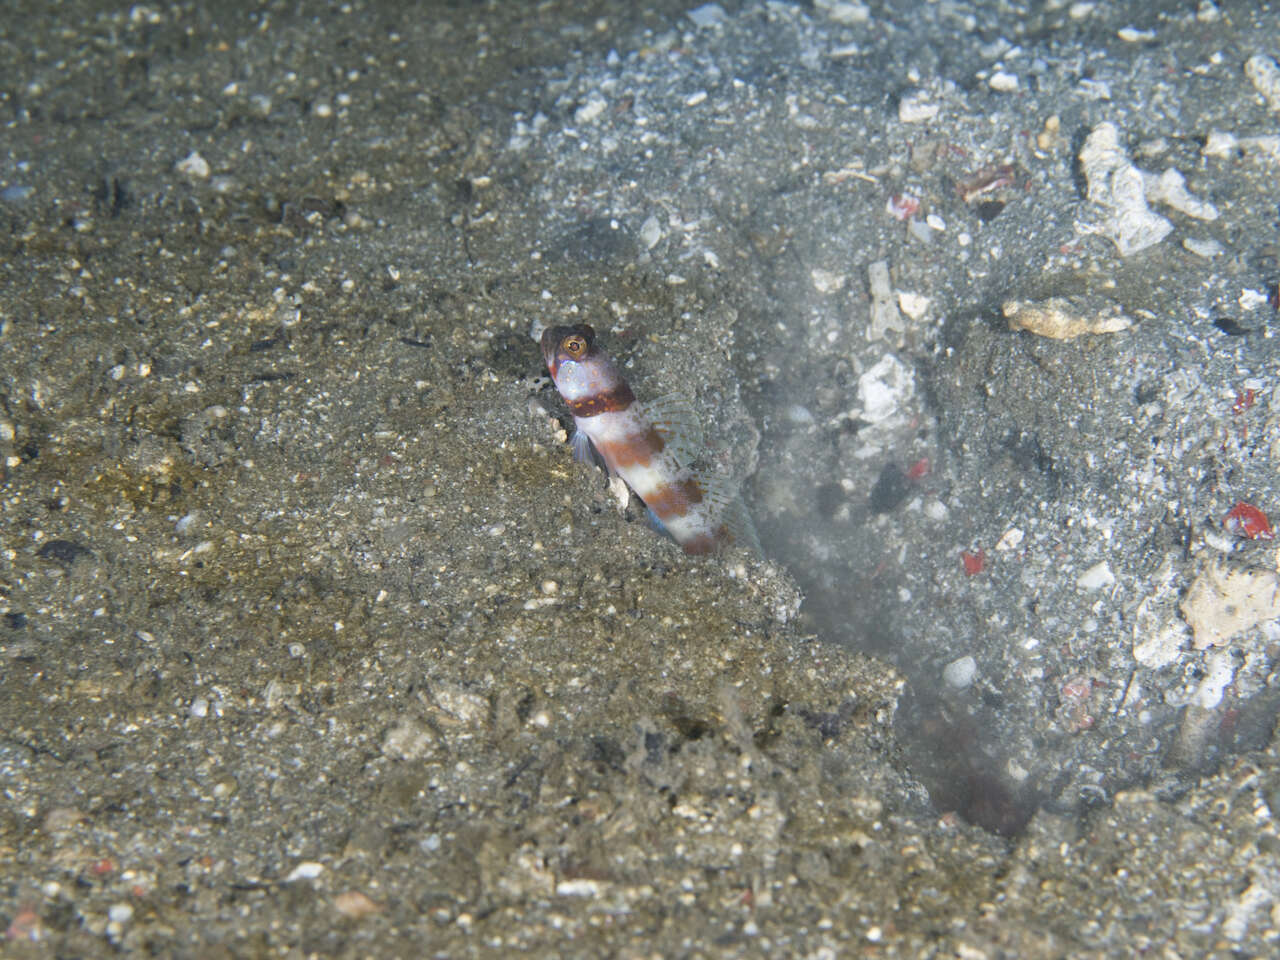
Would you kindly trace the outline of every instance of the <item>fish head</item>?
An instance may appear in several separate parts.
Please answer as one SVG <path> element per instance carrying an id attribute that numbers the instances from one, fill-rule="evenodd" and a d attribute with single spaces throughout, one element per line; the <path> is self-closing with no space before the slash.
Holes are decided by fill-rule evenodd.
<path id="1" fill-rule="evenodd" d="M 594 328 L 585 324 L 550 327 L 542 333 L 541 346 L 547 367 L 559 392 L 577 416 L 588 416 L 605 411 L 625 408 L 634 398 L 624 379 L 605 352 L 596 345 Z"/>
<path id="2" fill-rule="evenodd" d="M 545 362 L 554 381 L 558 377 L 561 367 L 565 364 L 585 363 L 595 351 L 595 333 L 592 327 L 586 324 L 549 327 L 542 332 L 541 347 Z"/>

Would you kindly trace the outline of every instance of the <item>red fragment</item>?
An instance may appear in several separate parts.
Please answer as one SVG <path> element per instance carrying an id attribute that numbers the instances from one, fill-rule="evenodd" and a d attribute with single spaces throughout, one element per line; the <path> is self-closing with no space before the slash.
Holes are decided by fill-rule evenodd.
<path id="1" fill-rule="evenodd" d="M 893 194 L 889 199 L 886 206 L 887 212 L 900 221 L 908 220 L 920 210 L 920 200 L 909 194 Z"/>
<path id="2" fill-rule="evenodd" d="M 1016 180 L 1016 171 L 1012 165 L 984 166 L 970 178 L 957 186 L 957 193 L 967 205 L 983 195 L 1014 184 Z"/>
<path id="3" fill-rule="evenodd" d="M 1249 388 L 1244 391 L 1237 394 L 1232 407 L 1233 414 L 1239 415 L 1253 406 L 1256 400 L 1256 392 L 1254 388 Z"/>
<path id="4" fill-rule="evenodd" d="M 985 563 L 985 552 L 980 549 L 974 553 L 964 551 L 960 554 L 965 573 L 969 576 L 973 576 L 979 573 L 983 570 Z"/>
<path id="5" fill-rule="evenodd" d="M 1060 691 L 1061 702 L 1055 716 L 1067 731 L 1074 734 L 1090 730 L 1095 724 L 1096 718 L 1090 711 L 1090 699 L 1094 689 L 1099 683 L 1084 675 L 1073 675 L 1064 682 Z"/>
<path id="6" fill-rule="evenodd" d="M 110 858 L 103 858 L 93 863 L 90 867 L 90 872 L 96 876 L 100 876 L 114 872 L 116 868 L 114 860 Z"/>
<path id="7" fill-rule="evenodd" d="M 907 477 L 911 480 L 917 480 L 928 474 L 930 467 L 930 462 L 928 458 L 921 458 L 911 465 L 906 472 Z"/>
<path id="8" fill-rule="evenodd" d="M 20 905 L 5 933 L 5 938 L 9 940 L 26 940 L 34 942 L 39 941 L 42 937 L 42 927 L 40 917 L 38 913 L 31 904 L 24 903 Z"/>
<path id="9" fill-rule="evenodd" d="M 1092 680 L 1088 677 L 1076 675 L 1070 678 L 1064 683 L 1061 692 L 1062 698 L 1081 699 L 1090 696 L 1093 686 Z"/>
<path id="10" fill-rule="evenodd" d="M 1270 540 L 1275 537 L 1269 518 L 1256 506 L 1243 502 L 1239 502 L 1223 517 L 1223 524 L 1226 530 L 1236 536 L 1241 538 Z"/>

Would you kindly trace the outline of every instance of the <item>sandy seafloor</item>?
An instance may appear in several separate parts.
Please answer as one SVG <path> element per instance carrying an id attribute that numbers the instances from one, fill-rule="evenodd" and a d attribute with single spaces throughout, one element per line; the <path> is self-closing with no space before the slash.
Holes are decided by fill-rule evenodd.
<path id="1" fill-rule="evenodd" d="M 1240 502 L 1279 521 L 1280 11 L 1265 3 L 724 3 L 720 6 L 539 3 L 7 4 L 0 26 L 0 950 L 5 957 L 720 957 L 1263 957 L 1280 949 L 1277 545 Z M 568 451 L 565 414 L 531 337 L 548 324 L 591 321 L 642 397 L 680 391 L 705 418 L 708 466 L 739 478 L 767 556 L 687 557 Z M 1070 340 L 1010 328 L 1005 315 L 1060 320 Z"/>

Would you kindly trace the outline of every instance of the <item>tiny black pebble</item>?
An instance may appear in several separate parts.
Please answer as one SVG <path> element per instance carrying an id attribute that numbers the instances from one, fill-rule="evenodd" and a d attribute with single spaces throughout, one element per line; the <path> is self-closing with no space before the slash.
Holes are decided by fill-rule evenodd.
<path id="1" fill-rule="evenodd" d="M 817 509 L 822 518 L 831 519 L 845 499 L 845 494 L 840 484 L 836 483 L 826 483 L 819 486 L 816 491 Z"/>
<path id="2" fill-rule="evenodd" d="M 45 560 L 66 564 L 73 564 L 79 557 L 92 555 L 90 550 L 72 541 L 59 539 L 50 541 L 42 546 L 37 553 L 38 557 Z"/>
<path id="3" fill-rule="evenodd" d="M 904 471 L 895 463 L 888 463 L 882 470 L 870 493 L 870 509 L 875 513 L 888 513 L 897 508 L 906 498 L 910 492 L 911 485 Z"/>
<path id="4" fill-rule="evenodd" d="M 1006 205 L 1004 201 L 996 200 L 988 200 L 978 204 L 976 211 L 979 218 L 983 223 L 992 221 L 1002 212 Z"/>
<path id="5" fill-rule="evenodd" d="M 1249 328 L 1242 326 L 1238 321 L 1233 318 L 1224 316 L 1216 318 L 1213 322 L 1216 327 L 1225 333 L 1230 336 L 1242 336 L 1254 332 Z"/>

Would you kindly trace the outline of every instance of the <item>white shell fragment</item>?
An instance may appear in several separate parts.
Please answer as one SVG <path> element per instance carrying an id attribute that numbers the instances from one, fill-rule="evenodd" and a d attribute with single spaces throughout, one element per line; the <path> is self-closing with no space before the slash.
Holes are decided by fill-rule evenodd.
<path id="1" fill-rule="evenodd" d="M 1017 549 L 1023 541 L 1025 535 L 1023 530 L 1017 527 L 1011 527 L 1004 533 L 995 546 L 996 551 L 1006 552 Z"/>
<path id="2" fill-rule="evenodd" d="M 1152 578 L 1152 591 L 1139 602 L 1133 617 L 1133 657 L 1139 664 L 1152 669 L 1157 669 L 1177 660 L 1190 638 L 1190 630 L 1177 613 L 1178 594 L 1181 586 L 1174 561 L 1167 557 Z"/>
<path id="3" fill-rule="evenodd" d="M 574 123 L 583 124 L 594 122 L 604 113 L 607 107 L 607 103 L 600 95 L 593 93 L 589 97 L 586 103 L 579 107 L 574 114 Z"/>
<path id="4" fill-rule="evenodd" d="M 489 705 L 488 700 L 479 694 L 470 692 L 455 684 L 441 682 L 433 685 L 430 696 L 432 703 L 431 717 L 437 725 L 445 728 L 474 727 L 483 722 L 488 713 Z"/>
<path id="5" fill-rule="evenodd" d="M 823 294 L 828 294 L 837 292 L 845 287 L 846 275 L 832 272 L 819 268 L 813 268 L 810 273 L 812 284 L 817 291 Z"/>
<path id="6" fill-rule="evenodd" d="M 391 758 L 401 760 L 417 760 L 429 753 L 435 745 L 436 738 L 426 725 L 414 717 L 405 714 L 384 734 L 381 748 L 384 755 Z"/>
<path id="7" fill-rule="evenodd" d="M 1010 300 L 1002 304 L 1002 310 L 1011 330 L 1024 330 L 1038 335 L 1055 339 L 1069 339 L 1086 334 L 1105 334 L 1119 332 L 1132 326 L 1132 320 L 1122 313 L 1118 305 L 1099 298 L 1087 298 L 1077 302 L 1057 297 L 1038 302 Z"/>
<path id="8" fill-rule="evenodd" d="M 1234 568 L 1222 563 L 1208 565 L 1192 584 L 1181 604 L 1182 613 L 1193 632 L 1193 644 L 1196 649 L 1225 645 L 1235 636 L 1263 622 L 1280 617 L 1280 577 L 1276 572 L 1262 569 Z"/>
<path id="9" fill-rule="evenodd" d="M 1101 123 L 1090 133 L 1078 157 L 1088 186 L 1088 198 L 1106 210 L 1106 218 L 1095 229 L 1115 243 L 1121 256 L 1128 256 L 1160 242 L 1174 228 L 1170 221 L 1150 210 L 1147 204 L 1143 174 L 1129 159 L 1120 145 L 1118 131 L 1113 123 Z"/>
<path id="10" fill-rule="evenodd" d="M 1203 156 L 1224 159 L 1232 159 L 1238 152 L 1249 158 L 1259 158 L 1280 161 L 1280 135 L 1266 135 L 1238 137 L 1231 133 L 1211 130 L 1201 151 Z"/>
<path id="11" fill-rule="evenodd" d="M 898 291 L 898 304 L 901 310 L 914 321 L 920 321 L 924 316 L 930 304 L 930 298 L 914 292 Z"/>
<path id="12" fill-rule="evenodd" d="M 891 355 L 886 355 L 858 379 L 858 394 L 862 407 L 860 418 L 872 424 L 878 424 L 893 416 L 914 394 L 914 378 L 911 370 Z"/>
<path id="13" fill-rule="evenodd" d="M 828 19 L 835 23 L 847 25 L 866 22 L 870 16 L 870 9 L 865 3 L 847 2 L 843 0 L 815 0 L 814 7 L 826 15 Z"/>
<path id="14" fill-rule="evenodd" d="M 1212 710 L 1221 703 L 1225 689 L 1235 678 L 1235 664 L 1230 652 L 1221 650 L 1205 655 L 1204 676 L 1194 692 L 1191 703 L 1206 710 Z"/>
<path id="15" fill-rule="evenodd" d="M 1188 237 L 1183 240 L 1183 247 L 1192 253 L 1205 259 L 1210 259 L 1223 255 L 1226 251 L 1222 244 L 1213 238 L 1202 238 Z"/>
<path id="16" fill-rule="evenodd" d="M 947 664 L 943 670 L 943 679 L 950 686 L 957 689 L 963 689 L 971 685 L 977 674 L 977 666 L 974 657 L 966 655 Z"/>
<path id="17" fill-rule="evenodd" d="M 1197 219 L 1216 220 L 1220 214 L 1213 203 L 1196 198 L 1187 190 L 1185 178 L 1179 171 L 1170 168 L 1158 176 L 1147 173 L 1143 174 L 1147 200 L 1161 202 L 1186 215 Z"/>
<path id="18" fill-rule="evenodd" d="M 695 27 L 716 27 L 728 19 L 728 14 L 724 12 L 723 6 L 716 4 L 704 4 L 696 7 L 685 14 L 693 22 Z"/>
<path id="19" fill-rule="evenodd" d="M 1076 582 L 1078 587 L 1084 590 L 1097 590 L 1114 584 L 1116 579 L 1107 562 L 1100 561 L 1089 568 L 1079 575 Z"/>
<path id="20" fill-rule="evenodd" d="M 1146 29 L 1139 29 L 1131 26 L 1127 26 L 1117 31 L 1117 35 L 1120 39 L 1130 43 L 1147 42 L 1155 39 L 1157 35 L 1154 30 Z"/>
<path id="21" fill-rule="evenodd" d="M 206 179 L 210 176 L 211 170 L 210 165 L 198 152 L 194 150 L 175 165 L 175 171 L 196 179 Z"/>
<path id="22" fill-rule="evenodd" d="M 716 3 L 705 3 L 686 12 L 686 16 L 699 28 L 703 28 L 717 26 L 727 21 L 728 17 L 723 7 Z"/>
<path id="23" fill-rule="evenodd" d="M 639 234 L 639 240 L 645 250 L 650 250 L 660 242 L 663 236 L 661 225 L 655 216 L 651 215 L 642 224 Z"/>
<path id="24" fill-rule="evenodd" d="M 1275 60 L 1262 54 L 1249 58 L 1244 67 L 1245 74 L 1273 111 L 1280 112 L 1280 69 Z"/>
<path id="25" fill-rule="evenodd" d="M 936 117 L 940 110 L 939 104 L 929 100 L 928 94 L 923 91 L 917 90 L 906 95 L 900 100 L 898 113 L 900 121 L 904 123 L 916 123 L 928 121 Z"/>
<path id="26" fill-rule="evenodd" d="M 897 346 L 903 345 L 906 328 L 906 323 L 895 302 L 894 293 L 890 279 L 889 266 L 887 261 L 879 260 L 868 265 L 868 283 L 871 300 L 871 313 L 866 335 L 869 341 L 883 340 Z"/>
<path id="27" fill-rule="evenodd" d="M 1134 658 L 1139 664 L 1152 669 L 1157 669 L 1177 660 L 1188 636 L 1187 626 L 1180 621 L 1163 623 L 1151 631 L 1135 637 L 1132 650 Z"/>
<path id="28" fill-rule="evenodd" d="M 994 90 L 998 92 L 1012 92 L 1018 89 L 1019 83 L 1017 75 L 1002 70 L 994 73 L 988 80 L 988 85 Z"/>
<path id="29" fill-rule="evenodd" d="M 318 877 L 323 873 L 325 868 L 323 864 L 311 861 L 305 861 L 298 864 L 284 879 L 284 883 L 290 883 L 306 879 L 314 879 Z"/>
<path id="30" fill-rule="evenodd" d="M 614 498 L 616 506 L 620 514 L 625 514 L 630 501 L 630 490 L 623 478 L 619 476 L 612 476 L 608 482 L 608 487 L 610 492 Z"/>

